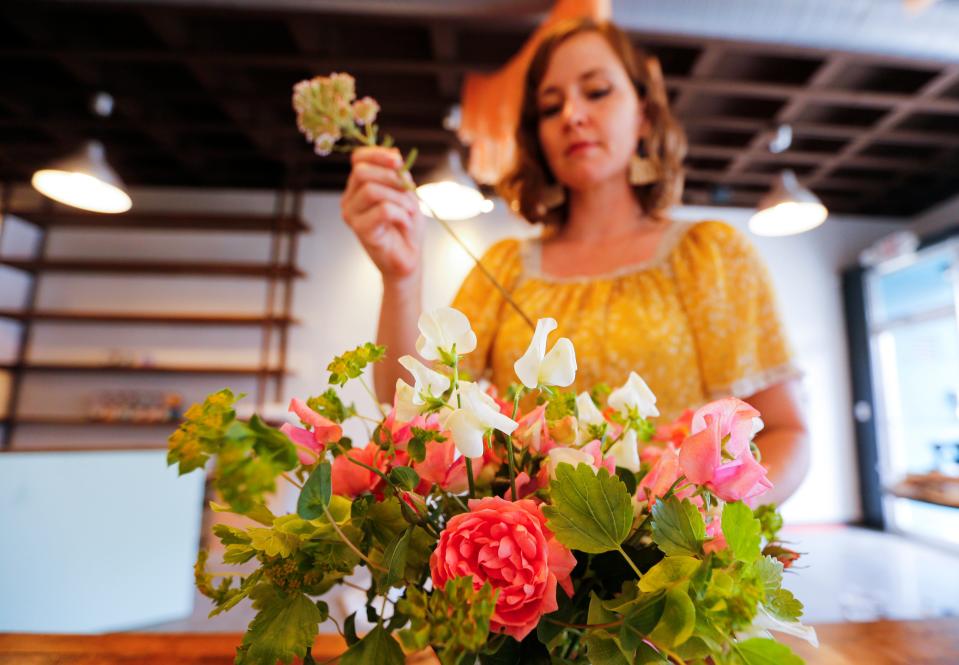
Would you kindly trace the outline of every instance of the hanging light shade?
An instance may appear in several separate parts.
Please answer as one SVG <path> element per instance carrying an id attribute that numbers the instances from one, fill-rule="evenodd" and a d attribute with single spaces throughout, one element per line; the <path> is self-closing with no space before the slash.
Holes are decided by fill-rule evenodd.
<path id="1" fill-rule="evenodd" d="M 78 152 L 35 172 L 31 181 L 34 188 L 44 195 L 61 203 L 89 211 L 103 213 L 123 213 L 131 208 L 132 202 L 120 178 L 106 160 L 104 147 L 99 141 L 88 141 Z"/>
<path id="2" fill-rule="evenodd" d="M 778 176 L 771 191 L 760 200 L 757 211 L 749 220 L 749 228 L 753 233 L 763 236 L 783 236 L 801 233 L 820 226 L 828 216 L 828 211 L 817 196 L 799 183 L 794 173 L 790 170 L 785 170 Z"/>
<path id="3" fill-rule="evenodd" d="M 418 186 L 417 193 L 422 200 L 420 206 L 421 212 L 432 217 L 432 211 L 445 220 L 465 220 L 493 210 L 493 202 L 485 198 L 475 186 L 463 168 L 459 155 L 455 150 L 448 153 L 448 165 L 434 176 L 434 181 Z"/>

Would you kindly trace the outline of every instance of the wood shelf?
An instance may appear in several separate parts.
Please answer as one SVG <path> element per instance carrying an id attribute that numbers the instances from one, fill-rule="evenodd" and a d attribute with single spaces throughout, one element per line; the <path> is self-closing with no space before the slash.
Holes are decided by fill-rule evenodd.
<path id="1" fill-rule="evenodd" d="M 160 274 L 167 276 L 203 276 L 272 277 L 280 278 L 291 277 L 301 278 L 305 276 L 303 272 L 295 268 L 254 263 L 192 262 L 146 261 L 126 261 L 103 259 L 59 259 L 37 260 L 2 258 L 0 264 L 31 273 L 44 273 L 63 272 L 67 273 Z"/>
<path id="2" fill-rule="evenodd" d="M 264 374 L 275 377 L 287 374 L 286 370 L 279 368 L 237 367 L 233 366 L 185 365 L 180 366 L 168 365 L 153 365 L 147 366 L 125 365 L 117 365 L 105 363 L 36 362 L 19 363 L 0 363 L 0 370 L 13 371 L 78 373 L 100 372 L 121 373 L 183 374 L 204 375 L 247 375 L 254 376 Z"/>
<path id="3" fill-rule="evenodd" d="M 249 326 L 262 326 L 269 325 L 283 327 L 297 324 L 296 320 L 290 317 L 265 317 L 253 314 L 225 314 L 213 315 L 174 313 L 130 313 L 94 312 L 55 310 L 28 311 L 9 309 L 0 309 L 0 318 L 24 321 L 61 322 L 83 324 L 89 323 L 126 324 L 210 325 Z"/>
<path id="4" fill-rule="evenodd" d="M 262 215 L 247 215 L 241 216 L 216 214 L 176 213 L 172 214 L 164 213 L 135 212 L 113 215 L 64 211 L 11 210 L 9 214 L 35 225 L 47 228 L 101 229 L 106 228 L 116 228 L 144 230 L 208 231 L 221 232 L 306 232 L 310 229 L 299 217 L 281 217 Z"/>

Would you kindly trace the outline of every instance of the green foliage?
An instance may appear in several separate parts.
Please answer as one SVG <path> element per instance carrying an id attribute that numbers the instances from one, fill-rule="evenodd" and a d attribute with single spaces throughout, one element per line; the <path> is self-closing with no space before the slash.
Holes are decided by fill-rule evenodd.
<path id="1" fill-rule="evenodd" d="M 688 581 L 699 568 L 702 562 L 694 557 L 680 555 L 667 557 L 654 566 L 644 574 L 639 583 L 639 590 L 647 593 L 669 588 Z"/>
<path id="2" fill-rule="evenodd" d="M 391 469 L 387 477 L 390 483 L 396 487 L 404 490 L 411 491 L 415 489 L 419 484 L 420 478 L 416 471 L 409 467 L 403 466 L 396 466 Z"/>
<path id="3" fill-rule="evenodd" d="M 276 476 L 295 467 L 298 462 L 295 446 L 282 432 L 267 425 L 255 415 L 247 422 L 237 421 L 233 407 L 237 399 L 228 388 L 208 396 L 202 404 L 194 404 L 187 410 L 184 421 L 169 439 L 168 464 L 178 464 L 180 475 L 204 467 L 211 456 L 216 455 L 216 465 L 212 475 L 214 486 L 228 503 L 231 511 L 243 514 L 255 510 L 263 501 L 264 495 L 274 491 Z"/>
<path id="4" fill-rule="evenodd" d="M 761 527 L 760 520 L 754 518 L 752 510 L 742 502 L 738 501 L 724 505 L 722 516 L 722 530 L 731 552 L 736 560 L 749 563 L 756 560 L 760 555 Z"/>
<path id="5" fill-rule="evenodd" d="M 411 527 L 398 534 L 395 540 L 391 542 L 384 552 L 383 563 L 387 571 L 383 584 L 384 587 L 396 586 L 404 577 L 411 535 L 413 529 Z"/>
<path id="6" fill-rule="evenodd" d="M 585 640 L 589 662 L 593 665 L 632 665 L 633 661 L 632 654 L 625 651 L 619 641 L 606 631 L 602 630 L 596 630 L 589 633 Z"/>
<path id="7" fill-rule="evenodd" d="M 349 649 L 339 660 L 340 665 L 404 665 L 405 659 L 401 647 L 394 637 L 385 629 L 381 625 L 377 625 L 374 629 L 353 645 Z"/>
<path id="8" fill-rule="evenodd" d="M 651 593 L 642 593 L 628 606 L 619 635 L 622 645 L 628 649 L 635 649 L 652 631 L 660 621 L 663 615 L 665 604 L 665 591 L 658 591 Z"/>
<path id="9" fill-rule="evenodd" d="M 590 553 L 599 553 L 618 549 L 629 534 L 633 520 L 633 511 L 631 498 L 624 484 L 614 475 L 610 475 L 604 468 L 596 471 L 586 464 L 580 464 L 574 469 L 571 464 L 561 463 L 556 470 L 556 479 L 550 483 L 552 505 L 543 507 L 543 512 L 548 520 L 547 525 L 561 543 L 572 549 Z"/>
<path id="10" fill-rule="evenodd" d="M 462 577 L 449 580 L 444 587 L 435 589 L 428 594 L 418 587 L 412 585 L 407 588 L 406 597 L 400 600 L 397 606 L 398 611 L 410 617 L 410 626 L 398 634 L 402 642 L 409 650 L 422 649 L 431 644 L 437 649 L 442 662 L 446 664 L 473 662 L 468 658 L 487 644 L 490 620 L 495 606 L 496 592 L 488 582 L 479 589 L 474 591 L 472 577 Z"/>
<path id="11" fill-rule="evenodd" d="M 241 646 L 237 650 L 236 665 L 275 665 L 277 661 L 290 664 L 294 658 L 303 658 L 317 635 L 320 618 L 320 612 L 316 604 L 302 593 L 282 593 L 270 584 L 258 584 L 249 594 L 258 613 L 248 627 Z"/>
<path id="12" fill-rule="evenodd" d="M 202 404 L 193 404 L 184 415 L 184 421 L 168 440 L 167 465 L 178 464 L 178 473 L 182 475 L 204 467 L 210 456 L 219 452 L 226 428 L 235 420 L 234 403 L 243 396 L 235 396 L 228 388 L 209 395 Z"/>
<path id="13" fill-rule="evenodd" d="M 569 391 L 559 391 L 557 390 L 548 395 L 546 401 L 547 407 L 545 413 L 546 419 L 550 421 L 559 420 L 569 415 L 576 415 L 576 393 Z"/>
<path id="14" fill-rule="evenodd" d="M 297 514 L 304 519 L 315 519 L 321 517 L 325 512 L 330 503 L 332 496 L 331 463 L 323 462 L 315 468 L 301 490 L 297 503 Z"/>
<path id="15" fill-rule="evenodd" d="M 359 377 L 368 365 L 381 360 L 385 355 L 386 347 L 367 342 L 367 343 L 334 358 L 326 369 L 331 372 L 328 383 L 335 385 L 345 385 L 348 380 Z"/>
<path id="16" fill-rule="evenodd" d="M 803 660 L 793 653 L 790 648 L 771 639 L 755 638 L 738 643 L 735 647 L 735 652 L 741 659 L 742 665 L 803 665 Z"/>
<path id="17" fill-rule="evenodd" d="M 696 609 L 686 589 L 686 585 L 679 585 L 671 588 L 665 593 L 665 603 L 661 618 L 650 634 L 651 639 L 657 644 L 661 644 L 671 648 L 681 645 L 692 636 L 696 622 Z"/>
<path id="18" fill-rule="evenodd" d="M 407 445 L 407 451 L 412 461 L 417 462 L 421 462 L 425 460 L 427 444 L 431 442 L 445 442 L 446 438 L 439 432 L 435 430 L 429 430 L 416 427 L 412 427 L 412 437 Z"/>
<path id="19" fill-rule="evenodd" d="M 700 556 L 705 535 L 705 522 L 699 510 L 687 498 L 681 501 L 674 496 L 668 499 L 657 501 L 652 510 L 652 534 L 654 542 L 668 556 L 679 555 Z"/>
<path id="20" fill-rule="evenodd" d="M 801 618 L 803 610 L 803 605 L 789 590 L 781 588 L 766 594 L 766 600 L 764 604 L 771 614 L 785 621 L 797 621 Z"/>
<path id="21" fill-rule="evenodd" d="M 307 402 L 307 406 L 321 415 L 334 422 L 341 423 L 357 413 L 355 405 L 351 404 L 348 406 L 343 403 L 334 389 L 330 388 L 325 392 L 320 395 L 308 398 Z"/>
<path id="22" fill-rule="evenodd" d="M 754 516 L 760 521 L 762 536 L 767 542 L 771 542 L 777 539 L 779 531 L 783 525 L 783 521 L 782 517 L 776 510 L 775 504 L 765 504 L 754 509 Z"/>

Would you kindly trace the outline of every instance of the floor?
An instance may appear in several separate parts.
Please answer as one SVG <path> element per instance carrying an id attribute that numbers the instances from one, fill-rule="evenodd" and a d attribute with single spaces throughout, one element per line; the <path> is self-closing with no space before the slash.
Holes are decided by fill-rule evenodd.
<path id="1" fill-rule="evenodd" d="M 892 534 L 841 526 L 802 526 L 785 529 L 782 538 L 804 555 L 787 576 L 785 585 L 805 604 L 805 623 L 829 623 L 849 621 L 871 621 L 884 618 L 911 619 L 959 615 L 959 553 L 942 550 Z M 210 601 L 198 595 L 193 615 L 181 620 L 148 627 L 140 630 L 186 632 L 237 632 L 245 630 L 254 613 L 247 602 L 228 612 L 209 619 Z M 328 600 L 335 613 L 342 616 L 363 605 L 363 593 L 347 590 Z"/>

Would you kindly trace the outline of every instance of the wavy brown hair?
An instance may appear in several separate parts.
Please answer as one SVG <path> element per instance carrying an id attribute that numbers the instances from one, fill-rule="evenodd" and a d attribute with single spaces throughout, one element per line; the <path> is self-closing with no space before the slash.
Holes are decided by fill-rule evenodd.
<path id="1" fill-rule="evenodd" d="M 686 153 L 686 136 L 671 112 L 659 60 L 633 45 L 627 35 L 613 23 L 585 18 L 559 23 L 544 36 L 531 60 L 526 74 L 519 122 L 516 133 L 516 155 L 513 167 L 497 184 L 497 191 L 510 205 L 512 209 L 529 221 L 557 228 L 565 223 L 568 212 L 568 202 L 548 210 L 542 205 L 544 189 L 557 183 L 541 149 L 538 135 L 539 115 L 537 93 L 553 54 L 560 45 L 575 35 L 587 32 L 596 32 L 604 38 L 621 61 L 638 94 L 648 128 L 640 142 L 641 156 L 650 159 L 659 176 L 654 183 L 632 187 L 644 213 L 654 218 L 662 218 L 665 210 L 681 199 L 684 177 L 682 163 Z"/>

